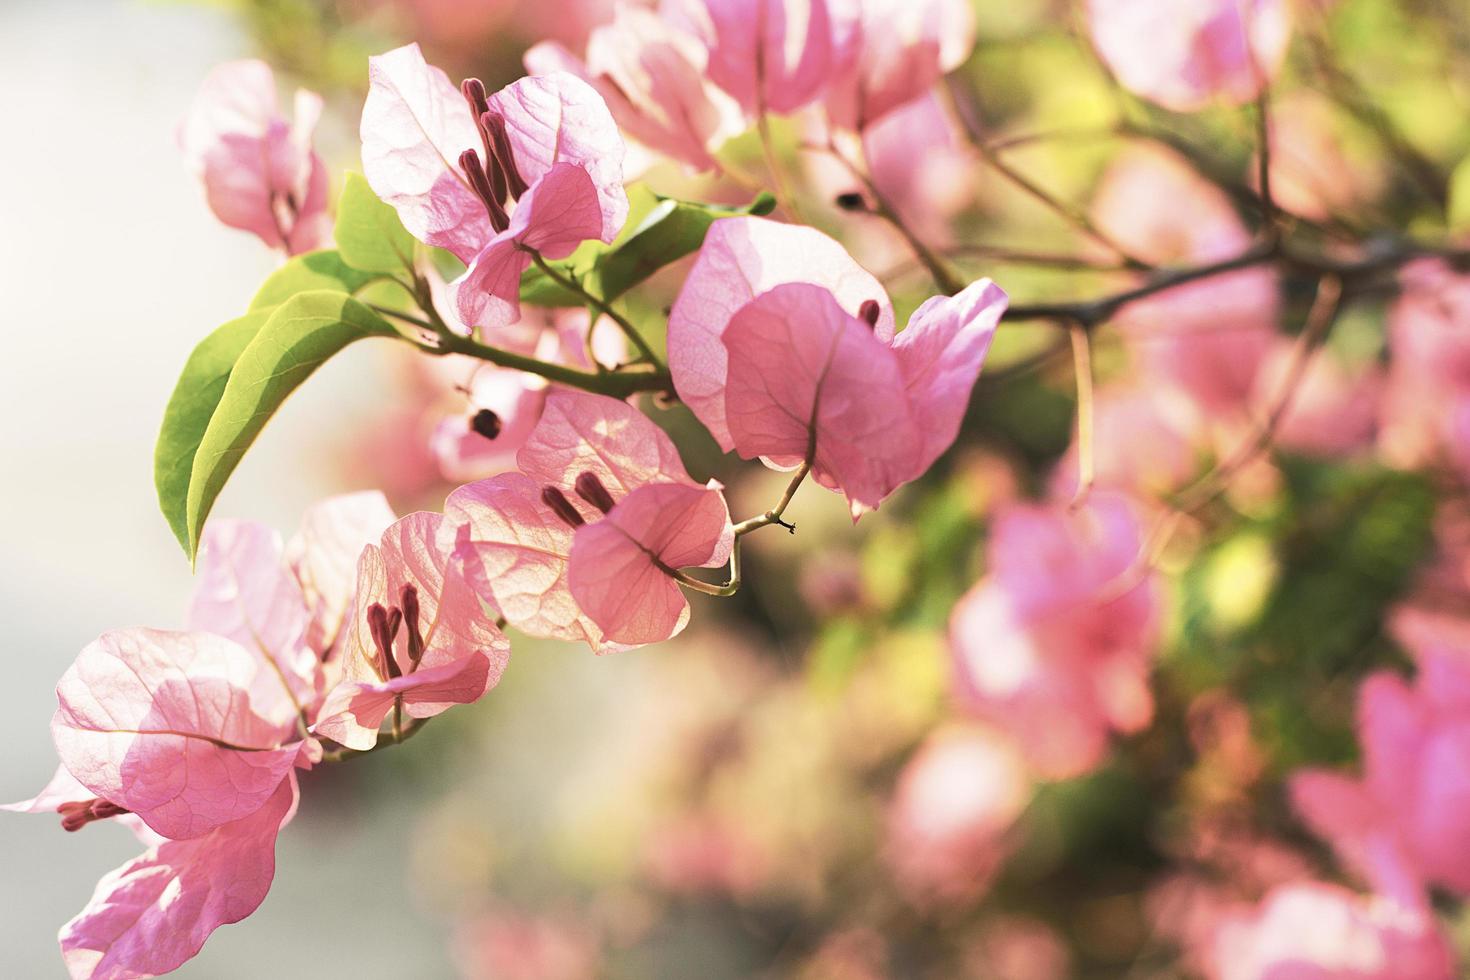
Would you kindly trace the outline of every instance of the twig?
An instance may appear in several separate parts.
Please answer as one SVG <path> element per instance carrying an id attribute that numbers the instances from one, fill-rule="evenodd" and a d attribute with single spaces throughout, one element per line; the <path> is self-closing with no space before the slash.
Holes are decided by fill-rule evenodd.
<path id="1" fill-rule="evenodd" d="M 811 462 L 809 458 L 798 467 L 776 506 L 761 515 L 742 521 L 734 526 L 734 534 L 738 538 L 760 528 L 773 524 L 780 524 L 794 533 L 795 527 L 781 520 L 785 511 L 802 483 L 811 470 Z"/>

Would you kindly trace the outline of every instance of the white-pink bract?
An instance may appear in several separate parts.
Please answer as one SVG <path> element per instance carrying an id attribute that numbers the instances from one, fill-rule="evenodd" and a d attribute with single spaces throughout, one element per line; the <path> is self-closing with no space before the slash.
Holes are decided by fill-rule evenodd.
<path id="1" fill-rule="evenodd" d="M 247 60 L 222 64 L 213 69 L 201 87 L 179 131 L 179 143 L 189 170 L 201 181 L 210 207 L 223 224 L 258 235 L 267 245 L 294 254 L 322 247 L 331 241 L 332 225 L 328 199 L 329 183 L 325 167 L 312 147 L 313 134 L 323 106 L 319 95 L 298 89 L 294 104 L 294 121 L 287 121 L 278 110 L 275 80 L 270 67 L 261 61 Z"/>
<path id="2" fill-rule="evenodd" d="M 737 104 L 710 81 L 707 52 L 696 38 L 645 8 L 619 4 L 612 21 L 592 30 L 583 61 L 557 42 L 546 41 L 534 46 L 524 55 L 525 68 L 535 76 L 566 71 L 584 79 L 598 91 L 627 137 L 639 146 L 681 162 L 696 171 L 718 168 L 714 155 L 726 140 L 745 129 Z"/>
<path id="3" fill-rule="evenodd" d="M 1158 600 L 1154 575 L 1138 570 L 1143 538 L 1140 518 L 1126 498 L 1114 493 L 1093 492 L 1082 507 L 1072 511 L 1065 505 L 1012 504 L 996 514 L 987 550 L 989 574 L 957 603 L 950 622 L 950 644 L 955 659 L 957 691 L 961 704 L 1004 729 L 1019 742 L 1029 763 L 1044 777 L 1065 778 L 1089 771 L 1103 759 L 1111 731 L 1138 731 L 1153 717 L 1148 677 L 1157 637 Z"/>
<path id="4" fill-rule="evenodd" d="M 1412 654 L 1420 672 L 1411 685 L 1392 672 L 1378 672 L 1364 681 L 1360 691 L 1358 733 L 1363 752 L 1363 775 L 1359 778 L 1322 769 L 1309 769 L 1294 775 L 1291 787 L 1295 806 L 1309 825 L 1335 848 L 1345 862 L 1380 892 L 1406 906 L 1428 909 L 1428 888 L 1435 885 L 1461 896 L 1470 895 L 1470 856 L 1463 844 L 1470 832 L 1470 621 L 1406 607 L 1394 615 L 1393 630 Z"/>
<path id="5" fill-rule="evenodd" d="M 815 480 L 847 495 L 854 518 L 875 507 L 898 486 L 921 475 L 954 440 L 1007 297 L 988 279 L 980 280 L 953 297 L 932 297 L 913 314 L 906 329 L 895 337 L 890 303 L 884 290 L 835 243 L 818 232 L 754 218 L 716 221 L 670 317 L 670 365 L 677 391 L 723 448 L 788 469 L 810 459 Z"/>
<path id="6" fill-rule="evenodd" d="M 1088 22 L 1097 52 L 1124 87 L 1167 108 L 1183 112 L 1198 110 L 1216 101 L 1234 105 L 1252 100 L 1280 71 L 1290 37 L 1291 16 L 1287 0 L 1088 0 Z"/>
<path id="7" fill-rule="evenodd" d="M 629 404 L 602 396 L 553 390 L 540 423 L 518 455 L 520 470 L 468 485 L 451 494 L 445 506 L 447 532 L 482 597 L 496 605 L 509 623 L 531 635 L 585 642 L 598 652 L 663 640 L 682 630 L 689 618 L 688 604 L 670 575 L 683 567 L 719 567 L 728 561 L 734 538 L 720 485 L 701 486 L 689 477 L 670 438 L 649 419 Z M 608 579 L 609 569 L 621 569 L 621 577 Z"/>
<path id="8" fill-rule="evenodd" d="M 367 547 L 359 558 L 354 609 L 344 635 L 341 681 L 326 696 L 313 732 L 359 751 L 375 746 L 381 724 L 395 709 L 415 720 L 432 717 L 453 706 L 475 702 L 497 683 L 509 659 L 509 642 L 482 608 L 450 547 L 440 545 L 441 514 L 418 512 L 401 519 L 385 531 L 379 544 Z M 372 609 L 401 615 L 401 627 L 394 629 L 386 644 L 372 632 Z"/>
<path id="9" fill-rule="evenodd" d="M 426 63 L 416 43 L 370 59 L 370 87 L 361 122 L 364 172 L 375 193 L 396 209 L 407 230 L 423 242 L 448 249 L 469 266 L 452 287 L 458 317 L 468 326 L 494 330 L 519 320 L 519 282 L 535 251 L 549 259 L 565 258 L 585 239 L 612 241 L 627 217 L 628 201 L 623 186 L 624 143 L 603 98 L 584 81 L 566 72 L 523 78 L 487 98 L 486 114 L 499 120 L 511 159 L 500 163 L 501 172 L 524 181 L 524 190 L 510 190 L 514 203 L 506 223 L 488 210 L 505 202 L 488 202 L 473 185 L 488 178 L 464 169 L 463 154 L 490 153 L 468 101 L 441 70 Z M 475 168 L 487 162 L 476 157 Z"/>

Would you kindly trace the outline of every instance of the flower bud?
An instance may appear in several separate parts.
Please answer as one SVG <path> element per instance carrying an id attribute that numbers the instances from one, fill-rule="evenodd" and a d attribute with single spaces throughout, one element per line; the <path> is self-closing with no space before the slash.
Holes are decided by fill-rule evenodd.
<path id="1" fill-rule="evenodd" d="M 872 299 L 867 299 L 861 304 L 858 314 L 859 318 L 866 322 L 870 328 L 876 327 L 880 314 L 880 308 L 878 302 Z"/>
<path id="2" fill-rule="evenodd" d="M 488 440 L 495 440 L 503 430 L 503 422 L 499 415 L 490 409 L 479 409 L 471 419 L 470 427 L 476 433 Z"/>

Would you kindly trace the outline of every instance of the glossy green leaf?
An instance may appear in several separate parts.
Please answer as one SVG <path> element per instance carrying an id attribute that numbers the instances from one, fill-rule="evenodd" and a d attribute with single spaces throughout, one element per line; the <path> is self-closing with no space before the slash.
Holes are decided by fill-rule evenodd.
<path id="1" fill-rule="evenodd" d="M 622 233 L 609 245 L 588 242 L 568 259 L 551 265 L 581 281 L 590 292 L 611 303 L 660 269 L 698 250 L 710 225 L 721 218 L 745 215 L 766 215 L 774 208 L 774 197 L 764 193 L 747 206 L 733 207 L 681 201 L 656 195 L 639 185 L 630 191 L 631 213 Z M 534 266 L 523 275 L 521 301 L 534 306 L 582 306 L 585 302 L 579 295 L 560 286 Z"/>
<path id="2" fill-rule="evenodd" d="M 215 500 L 243 456 L 278 408 L 321 364 L 353 342 L 372 336 L 396 337 L 391 325 L 371 309 L 339 291 L 321 290 L 298 294 L 279 306 L 259 328 L 236 361 L 194 455 L 186 494 L 185 521 L 190 559 L 197 553 L 201 531 Z"/>
<path id="3" fill-rule="evenodd" d="M 186 519 L 186 498 L 195 455 L 237 359 L 273 312 L 273 308 L 256 311 L 226 323 L 208 335 L 190 354 L 166 408 L 155 451 L 155 484 L 162 512 L 182 547 L 189 551 L 189 537 Z"/>
<path id="4" fill-rule="evenodd" d="M 339 200 L 334 232 L 340 258 L 349 266 L 360 271 L 389 274 L 411 267 L 415 241 L 403 226 L 394 209 L 379 198 L 370 187 L 365 177 L 355 172 L 347 172 L 344 188 Z"/>
<path id="5" fill-rule="evenodd" d="M 249 310 L 254 311 L 276 306 L 298 294 L 310 291 L 329 290 L 351 294 L 382 278 L 381 273 L 363 271 L 347 264 L 337 250 L 320 250 L 295 256 L 267 278 L 251 302 Z"/>

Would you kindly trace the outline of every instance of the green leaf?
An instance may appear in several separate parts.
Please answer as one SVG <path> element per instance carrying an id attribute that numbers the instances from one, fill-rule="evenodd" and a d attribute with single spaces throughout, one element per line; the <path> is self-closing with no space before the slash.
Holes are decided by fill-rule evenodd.
<path id="1" fill-rule="evenodd" d="M 329 290 L 350 294 L 354 293 L 382 277 L 381 273 L 367 272 L 348 265 L 337 250 L 320 250 L 295 256 L 267 278 L 251 302 L 249 310 L 254 311 L 276 306 L 298 294 L 310 291 Z"/>
<path id="2" fill-rule="evenodd" d="M 363 175 L 348 171 L 344 188 L 339 201 L 334 232 L 340 258 L 349 266 L 360 271 L 390 274 L 411 266 L 415 241 L 403 226 L 394 208 L 377 197 Z"/>
<path id="3" fill-rule="evenodd" d="M 610 303 L 665 266 L 698 250 L 711 223 L 722 218 L 746 215 L 766 215 L 775 207 L 774 197 L 763 193 L 747 206 L 733 207 L 682 201 L 657 195 L 639 185 L 630 190 L 630 218 L 613 244 L 587 243 L 569 258 L 550 265 L 580 281 L 591 293 Z M 585 306 L 583 297 L 556 284 L 534 266 L 522 276 L 521 301 L 540 306 Z"/>
<path id="4" fill-rule="evenodd" d="M 268 318 L 238 356 L 193 457 L 186 495 L 185 524 L 191 561 L 197 553 L 202 528 L 217 497 L 248 448 L 284 400 L 324 362 L 354 341 L 372 336 L 397 336 L 389 323 L 366 306 L 339 291 L 317 290 L 298 294 L 280 305 Z"/>
<path id="5" fill-rule="evenodd" d="M 236 361 L 270 316 L 274 309 L 254 311 L 224 324 L 208 335 L 190 354 L 166 408 L 155 451 L 155 484 L 162 512 L 182 547 L 189 551 L 189 537 L 186 520 L 186 500 L 193 463 L 201 440 L 219 402 Z"/>

